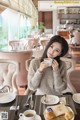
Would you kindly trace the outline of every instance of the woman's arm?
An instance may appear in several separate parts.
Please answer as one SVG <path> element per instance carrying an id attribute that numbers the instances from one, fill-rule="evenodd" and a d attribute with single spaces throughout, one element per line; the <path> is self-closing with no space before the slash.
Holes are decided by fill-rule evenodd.
<path id="1" fill-rule="evenodd" d="M 53 72 L 54 76 L 54 86 L 56 91 L 61 93 L 61 90 L 62 92 L 65 88 L 66 90 L 67 84 L 67 76 L 66 69 L 66 65 L 63 61 L 62 64 L 60 68 L 61 69 L 57 69 L 59 70 Z"/>
<path id="2" fill-rule="evenodd" d="M 28 73 L 28 86 L 31 90 L 35 90 L 39 87 L 43 73 L 44 72 L 40 72 L 38 69 L 40 64 L 40 61 L 38 59 L 35 59 L 31 60 Z"/>

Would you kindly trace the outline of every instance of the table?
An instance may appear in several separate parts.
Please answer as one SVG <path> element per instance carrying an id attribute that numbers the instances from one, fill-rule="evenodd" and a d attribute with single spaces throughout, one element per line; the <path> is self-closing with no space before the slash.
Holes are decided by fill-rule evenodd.
<path id="1" fill-rule="evenodd" d="M 69 46 L 72 52 L 73 51 L 79 51 L 80 49 L 80 45 L 77 45 L 69 44 Z"/>
<path id="2" fill-rule="evenodd" d="M 26 110 L 27 109 L 29 109 L 29 106 L 25 107 L 23 107 L 23 105 L 27 99 L 29 97 L 27 96 L 22 96 L 18 95 L 15 100 L 10 103 L 9 103 L 2 105 L 0 103 L 0 110 L 3 111 L 7 111 L 8 113 L 8 120 L 17 120 L 20 118 L 18 116 L 20 115 L 18 114 Z M 47 106 L 41 103 L 41 97 L 43 96 L 37 95 L 33 95 L 32 100 L 33 98 L 34 104 L 34 109 L 36 110 L 37 114 L 39 114 L 41 116 L 42 120 L 44 120 L 44 118 L 43 113 L 46 107 Z M 75 116 L 75 120 L 80 120 L 80 105 L 76 103 L 74 103 L 71 97 L 71 95 L 64 95 L 67 99 L 68 97 L 69 102 L 68 100 L 68 103 L 73 110 L 73 108 L 74 104 L 77 112 L 77 114 Z M 20 106 L 20 110 L 16 112 L 16 115 L 14 110 L 11 110 L 13 111 L 9 110 L 11 108 L 9 107 L 16 104 L 16 100 L 18 100 L 18 105 Z"/>
<path id="3" fill-rule="evenodd" d="M 17 85 L 20 86 L 26 86 L 27 84 L 27 77 L 26 64 L 25 64 L 27 59 L 30 59 L 32 56 L 33 52 L 31 51 L 0 51 L 0 59 L 6 59 L 15 61 L 19 63 L 19 70 L 16 80 L 17 78 Z"/>

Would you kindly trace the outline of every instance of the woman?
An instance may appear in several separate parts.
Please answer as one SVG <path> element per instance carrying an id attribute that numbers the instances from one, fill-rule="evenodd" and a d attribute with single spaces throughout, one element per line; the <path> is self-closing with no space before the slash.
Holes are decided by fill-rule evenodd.
<path id="1" fill-rule="evenodd" d="M 34 90 L 32 91 L 36 91 L 36 95 L 53 94 L 57 95 L 61 95 L 63 90 L 66 89 L 67 85 L 66 70 L 66 66 L 64 62 L 60 60 L 60 57 L 64 56 L 68 51 L 69 47 L 68 49 L 68 44 L 64 38 L 58 35 L 56 35 L 52 37 L 48 43 L 41 58 L 31 60 L 29 68 L 28 77 L 28 85 L 29 89 Z M 51 58 L 53 61 L 51 65 L 50 67 L 47 62 L 43 60 L 46 58 Z"/>

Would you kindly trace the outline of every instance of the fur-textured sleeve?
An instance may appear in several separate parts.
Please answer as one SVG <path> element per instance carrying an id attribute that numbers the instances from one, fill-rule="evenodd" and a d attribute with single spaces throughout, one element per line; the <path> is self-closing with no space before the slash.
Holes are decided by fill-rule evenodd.
<path id="1" fill-rule="evenodd" d="M 58 71 L 53 73 L 54 75 L 54 86 L 56 91 L 59 92 L 64 91 L 62 90 L 66 89 L 67 85 L 67 77 L 66 66 L 65 62 L 61 61 L 61 65 L 59 70 Z"/>
<path id="2" fill-rule="evenodd" d="M 32 59 L 30 63 L 28 74 L 28 87 L 32 90 L 36 90 L 39 86 L 41 81 L 42 75 L 43 73 L 38 71 L 38 69 L 40 64 L 40 60 L 38 59 Z"/>

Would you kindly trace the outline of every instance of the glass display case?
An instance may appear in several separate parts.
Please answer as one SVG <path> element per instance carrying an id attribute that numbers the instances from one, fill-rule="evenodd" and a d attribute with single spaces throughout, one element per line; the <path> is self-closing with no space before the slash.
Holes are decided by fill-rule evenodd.
<path id="1" fill-rule="evenodd" d="M 58 19 L 60 20 L 60 24 L 66 24 L 66 20 L 68 20 L 68 24 L 69 26 L 72 25 L 76 28 L 78 28 L 76 27 L 80 28 L 80 7 L 67 7 L 63 9 L 59 8 L 61 9 L 58 8 Z"/>

